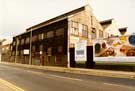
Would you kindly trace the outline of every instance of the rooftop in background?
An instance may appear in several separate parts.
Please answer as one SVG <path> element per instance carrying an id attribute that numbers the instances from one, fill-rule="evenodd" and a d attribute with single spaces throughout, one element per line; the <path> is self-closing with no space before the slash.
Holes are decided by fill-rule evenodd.
<path id="1" fill-rule="evenodd" d="M 108 19 L 103 21 L 100 21 L 101 26 L 102 25 L 111 24 L 112 22 L 113 19 L 114 21 L 113 17 L 112 19 Z"/>
<path id="2" fill-rule="evenodd" d="M 129 27 L 122 27 L 124 28 L 119 28 L 119 33 L 120 31 L 121 35 L 123 35 L 127 32 L 127 28 Z"/>
<path id="3" fill-rule="evenodd" d="M 102 21 L 100 21 L 101 26 L 102 24 L 103 29 L 105 29 L 110 25 L 113 23 L 111 22 L 115 19 L 111 18 L 113 19 L 109 19 Z"/>

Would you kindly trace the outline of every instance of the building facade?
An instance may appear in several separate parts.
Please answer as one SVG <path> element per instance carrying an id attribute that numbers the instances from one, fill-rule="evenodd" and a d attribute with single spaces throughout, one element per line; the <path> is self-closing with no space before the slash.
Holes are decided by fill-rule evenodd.
<path id="1" fill-rule="evenodd" d="M 4 61 L 9 62 L 11 57 L 11 41 L 9 40 L 3 39 L 5 40 L 1 41 L 0 50 L 0 61 Z"/>
<path id="2" fill-rule="evenodd" d="M 74 54 L 75 49 L 75 45 L 79 40 L 83 40 L 87 41 L 87 55 L 86 66 L 92 66 L 93 64 L 93 39 L 104 36 L 103 29 L 101 25 L 93 14 L 92 9 L 89 5 L 87 5 L 61 15 L 44 22 L 37 25 L 31 27 L 26 30 L 27 31 L 19 35 L 13 37 L 12 50 L 12 61 L 19 63 L 29 64 L 38 65 L 58 66 L 71 67 L 75 67 L 75 52 Z"/>
<path id="3" fill-rule="evenodd" d="M 117 23 L 114 19 L 109 19 L 107 20 L 101 21 L 100 23 L 102 26 L 104 30 L 104 35 L 103 33 L 104 38 L 107 38 L 113 36 L 119 36 L 120 34 L 119 29 Z"/>

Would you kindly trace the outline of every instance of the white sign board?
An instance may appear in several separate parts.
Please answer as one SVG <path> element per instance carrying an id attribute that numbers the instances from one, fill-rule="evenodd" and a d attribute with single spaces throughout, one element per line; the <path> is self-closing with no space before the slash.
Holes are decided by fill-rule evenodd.
<path id="1" fill-rule="evenodd" d="M 87 49 L 86 50 L 87 45 L 87 41 L 83 40 L 76 42 L 75 47 L 75 61 L 86 61 L 87 59 L 87 53 L 86 55 Z"/>
<path id="2" fill-rule="evenodd" d="M 29 49 L 24 49 L 24 55 L 28 55 L 29 53 Z"/>

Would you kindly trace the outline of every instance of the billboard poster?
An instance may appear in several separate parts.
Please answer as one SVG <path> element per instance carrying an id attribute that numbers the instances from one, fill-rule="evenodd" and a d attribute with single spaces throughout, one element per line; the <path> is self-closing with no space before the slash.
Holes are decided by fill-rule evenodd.
<path id="1" fill-rule="evenodd" d="M 86 49 L 87 45 L 87 41 L 83 40 L 76 42 L 75 45 L 75 61 L 86 61 L 87 60 L 87 56 L 86 52 L 87 50 Z"/>
<path id="2" fill-rule="evenodd" d="M 124 62 L 135 62 L 135 35 L 130 35 L 128 36 L 123 36 L 111 37 L 103 39 L 99 39 L 95 40 L 94 47 L 94 60 L 97 61 L 104 61 L 108 62 L 111 61 L 115 62 L 113 61 L 119 62 L 117 61 Z"/>

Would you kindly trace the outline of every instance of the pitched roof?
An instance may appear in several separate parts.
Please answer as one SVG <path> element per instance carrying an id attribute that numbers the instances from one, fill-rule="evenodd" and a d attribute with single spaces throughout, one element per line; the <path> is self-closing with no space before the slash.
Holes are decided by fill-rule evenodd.
<path id="1" fill-rule="evenodd" d="M 55 22 L 57 22 L 61 20 L 69 18 L 67 17 L 74 14 L 75 14 L 86 9 L 84 8 L 89 5 L 84 5 L 86 6 L 83 6 L 74 10 L 70 11 L 66 13 L 55 17 L 46 21 L 39 24 L 33 26 L 27 29 L 27 31 L 30 31 L 32 28 L 32 30 L 36 30 L 37 29 L 45 26 L 51 24 Z"/>
<path id="2" fill-rule="evenodd" d="M 121 27 L 123 28 L 119 28 L 119 32 L 123 35 L 127 32 L 127 27 Z"/>
<path id="3" fill-rule="evenodd" d="M 112 20 L 114 19 L 106 19 L 108 20 L 100 21 L 101 26 L 102 24 L 103 29 L 104 29 L 111 25 L 112 24 Z"/>

